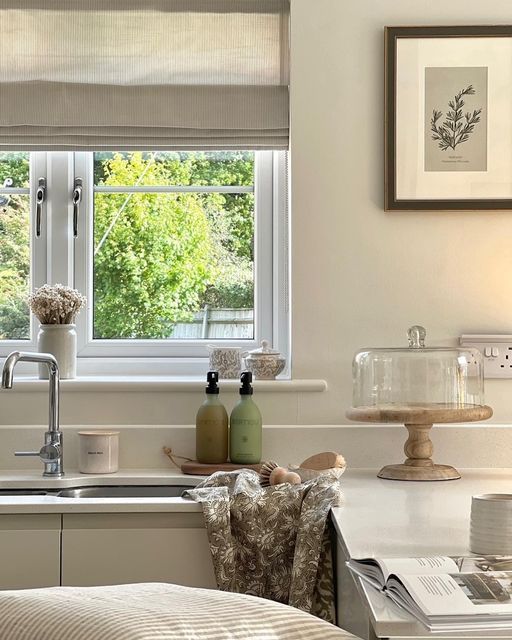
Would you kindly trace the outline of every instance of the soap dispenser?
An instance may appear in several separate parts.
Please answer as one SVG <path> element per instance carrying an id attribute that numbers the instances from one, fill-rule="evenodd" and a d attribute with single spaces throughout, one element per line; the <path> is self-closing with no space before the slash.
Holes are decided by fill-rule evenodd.
<path id="1" fill-rule="evenodd" d="M 219 400 L 218 371 L 209 371 L 207 375 L 206 400 L 199 409 L 196 418 L 196 455 L 198 462 L 213 464 L 225 463 L 228 459 L 228 447 L 229 439 L 228 416 L 226 410 Z"/>
<path id="2" fill-rule="evenodd" d="M 230 417 L 230 456 L 231 462 L 239 464 L 256 464 L 261 461 L 262 449 L 262 419 L 260 411 L 253 400 L 252 373 L 246 370 L 241 375 L 240 400 L 233 410 Z"/>

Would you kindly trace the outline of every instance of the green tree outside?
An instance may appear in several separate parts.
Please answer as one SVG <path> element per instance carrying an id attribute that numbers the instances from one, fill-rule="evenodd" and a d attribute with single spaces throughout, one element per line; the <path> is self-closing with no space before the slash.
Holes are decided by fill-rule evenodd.
<path id="1" fill-rule="evenodd" d="M 206 304 L 216 307 L 253 308 L 253 219 L 254 199 L 252 193 L 234 194 L 212 193 L 96 193 L 95 198 L 94 239 L 94 331 L 95 338 L 168 338 L 176 322 L 186 322 Z M 254 177 L 254 153 L 236 152 L 227 154 L 213 153 L 107 153 L 95 154 L 94 176 L 96 184 L 111 186 L 210 185 L 252 185 Z M 29 273 L 29 245 L 28 196 L 12 196 L 7 208 L 0 207 L 0 335 L 11 338 L 28 337 L 29 316 L 26 301 Z M 12 176 L 16 186 L 28 185 L 28 156 L 1 154 L 0 159 L 0 181 Z"/>
<path id="2" fill-rule="evenodd" d="M 27 301 L 29 290 L 30 257 L 29 238 L 29 196 L 24 195 L 0 196 L 0 339 L 27 339 L 29 335 L 30 316 Z M 11 178 L 13 187 L 29 187 L 29 163 L 28 154 L 12 153 L 0 154 L 0 185 Z"/>

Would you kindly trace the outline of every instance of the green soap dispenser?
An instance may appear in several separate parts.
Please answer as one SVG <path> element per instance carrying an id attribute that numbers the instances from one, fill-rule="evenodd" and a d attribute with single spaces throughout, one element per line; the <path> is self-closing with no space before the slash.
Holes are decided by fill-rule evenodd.
<path id="1" fill-rule="evenodd" d="M 253 391 L 252 384 L 252 372 L 246 371 L 241 374 L 240 400 L 231 412 L 230 421 L 230 461 L 237 464 L 256 464 L 261 461 L 262 449 L 262 419 L 260 411 L 252 398 Z"/>
<path id="2" fill-rule="evenodd" d="M 207 375 L 206 400 L 199 409 L 196 418 L 196 455 L 198 462 L 215 464 L 228 462 L 228 447 L 229 437 L 228 416 L 226 410 L 219 400 L 218 371 L 209 371 Z"/>

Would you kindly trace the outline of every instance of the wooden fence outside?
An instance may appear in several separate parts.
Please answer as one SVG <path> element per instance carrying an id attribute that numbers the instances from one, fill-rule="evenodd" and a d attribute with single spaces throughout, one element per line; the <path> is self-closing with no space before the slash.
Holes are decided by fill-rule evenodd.
<path id="1" fill-rule="evenodd" d="M 211 309 L 207 306 L 202 310 L 195 314 L 193 320 L 190 322 L 176 324 L 170 337 L 176 339 L 252 339 L 254 330 L 254 309 L 231 309 L 227 308 L 219 309 Z"/>

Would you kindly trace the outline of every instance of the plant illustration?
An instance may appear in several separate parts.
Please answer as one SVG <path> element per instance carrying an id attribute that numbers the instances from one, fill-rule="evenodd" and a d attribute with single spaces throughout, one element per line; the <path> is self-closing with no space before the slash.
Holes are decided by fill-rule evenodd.
<path id="1" fill-rule="evenodd" d="M 439 122 L 443 115 L 442 111 L 435 110 L 434 108 L 430 124 L 431 124 L 432 139 L 438 142 L 439 148 L 444 151 L 448 149 L 455 150 L 457 146 L 467 141 L 473 132 L 475 127 L 480 121 L 480 115 L 483 108 L 473 110 L 473 113 L 468 112 L 464 113 L 463 108 L 465 104 L 464 96 L 475 95 L 475 90 L 471 84 L 454 96 L 454 99 L 448 102 L 449 109 L 446 114 L 444 122 Z"/>

